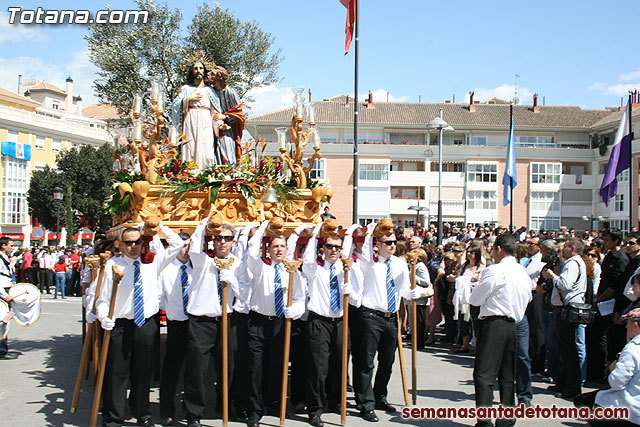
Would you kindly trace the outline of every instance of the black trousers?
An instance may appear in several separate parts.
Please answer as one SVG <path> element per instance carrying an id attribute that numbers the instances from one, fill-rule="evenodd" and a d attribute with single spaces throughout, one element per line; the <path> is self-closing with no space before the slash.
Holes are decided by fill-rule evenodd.
<path id="1" fill-rule="evenodd" d="M 576 341 L 576 334 L 577 324 L 566 321 L 561 319 L 562 307 L 554 307 L 553 314 L 556 338 L 556 342 L 560 364 L 559 375 L 557 384 L 563 393 L 574 394 L 581 394 L 581 375 L 578 352 Z"/>
<path id="2" fill-rule="evenodd" d="M 38 272 L 38 278 L 39 288 L 40 292 L 44 292 L 45 288 L 48 295 L 50 293 L 51 275 L 51 274 L 50 270 L 46 269 L 40 269 Z"/>
<path id="3" fill-rule="evenodd" d="M 284 319 L 268 317 L 252 311 L 249 314 L 247 325 L 248 343 L 248 372 L 250 385 L 248 389 L 248 402 L 247 411 L 249 415 L 263 416 L 265 403 L 270 409 L 274 409 L 278 406 L 280 398 L 284 340 Z"/>
<path id="4" fill-rule="evenodd" d="M 416 321 L 415 332 L 417 339 L 417 348 L 421 349 L 425 348 L 426 334 L 426 319 L 427 305 L 416 304 Z"/>
<path id="5" fill-rule="evenodd" d="M 236 342 L 234 349 L 234 369 L 231 383 L 234 406 L 237 412 L 245 412 L 247 409 L 247 391 L 249 387 L 248 362 L 248 337 L 247 330 L 248 314 L 242 313 L 234 312 L 232 318 L 232 322 L 231 326 L 234 331 L 234 335 Z"/>
<path id="6" fill-rule="evenodd" d="M 179 321 L 167 320 L 167 331 L 166 350 L 162 368 L 160 387 L 160 412 L 161 418 L 171 417 L 175 417 L 175 403 L 174 403 L 179 376 L 186 354 L 188 338 L 189 320 Z"/>
<path id="7" fill-rule="evenodd" d="M 342 328 L 343 323 L 341 317 L 334 320 L 320 316 L 313 312 L 309 312 L 309 316 L 306 325 L 307 355 L 306 401 L 307 411 L 310 416 L 322 414 L 325 405 L 335 408 L 340 401 L 342 341 L 343 337 Z"/>
<path id="8" fill-rule="evenodd" d="M 605 363 L 607 359 L 607 334 L 609 326 L 609 316 L 602 316 L 597 312 L 594 321 L 594 322 L 586 327 L 585 335 L 587 355 L 587 380 L 592 381 L 601 381 L 606 382 L 607 372 L 606 374 Z"/>
<path id="9" fill-rule="evenodd" d="M 306 392 L 306 360 L 307 352 L 306 321 L 300 319 L 292 321 L 292 329 L 290 347 L 290 364 L 291 362 L 289 385 L 290 383 L 290 401 L 294 406 L 304 405 Z"/>
<path id="10" fill-rule="evenodd" d="M 493 400 L 493 389 L 497 378 L 500 397 L 500 403 L 504 406 L 514 407 L 515 403 L 515 374 L 517 343 L 516 324 L 512 319 L 494 318 L 478 320 L 478 338 L 477 342 L 475 364 L 473 373 L 476 403 L 476 407 L 491 407 Z M 505 419 L 498 419 L 495 426 L 510 426 L 515 424 L 515 420 Z M 491 420 L 479 419 L 476 426 L 491 426 Z"/>
<path id="11" fill-rule="evenodd" d="M 183 406 L 187 413 L 187 419 L 200 419 L 203 415 L 206 403 L 206 388 L 205 381 L 211 356 L 215 357 L 215 368 L 219 378 L 216 384 L 217 405 L 221 407 L 222 395 L 222 318 L 213 318 L 205 316 L 190 316 L 189 323 L 185 372 L 185 389 Z M 234 340 L 232 336 L 228 336 L 229 347 L 228 352 L 229 367 L 228 376 L 230 382 L 233 375 L 233 360 L 231 356 L 233 352 L 232 344 Z"/>
<path id="12" fill-rule="evenodd" d="M 386 399 L 388 382 L 391 376 L 397 345 L 397 336 L 398 332 L 397 315 L 386 318 L 362 308 L 358 311 L 358 326 L 353 335 L 358 335 L 359 348 L 352 347 L 354 369 L 354 387 L 356 403 L 360 404 L 364 411 L 373 410 L 377 401 Z M 372 387 L 375 354 L 378 354 L 378 365 L 375 377 L 375 383 Z"/>
<path id="13" fill-rule="evenodd" d="M 137 327 L 131 319 L 117 319 L 111 333 L 103 389 L 103 405 L 102 412 L 104 424 L 114 423 L 121 424 L 125 418 L 126 393 L 128 384 L 132 384 L 129 396 L 129 406 L 134 417 L 139 419 L 150 417 L 149 402 L 149 392 L 153 371 L 154 349 L 158 335 L 158 322 L 152 317 L 147 319 L 144 325 Z"/>

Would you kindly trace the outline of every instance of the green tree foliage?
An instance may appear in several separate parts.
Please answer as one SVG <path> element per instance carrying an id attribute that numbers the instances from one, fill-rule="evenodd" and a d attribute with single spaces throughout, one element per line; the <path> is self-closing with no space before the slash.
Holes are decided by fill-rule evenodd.
<path id="1" fill-rule="evenodd" d="M 218 2 L 213 9 L 205 2 L 199 9 L 188 29 L 187 45 L 190 50 L 199 49 L 207 54 L 214 60 L 216 64 L 225 67 L 229 73 L 228 84 L 237 90 L 240 97 L 246 99 L 247 92 L 253 88 L 278 82 L 277 70 L 280 63 L 284 59 L 279 48 L 273 55 L 269 52 L 275 39 L 268 33 L 264 32 L 254 20 L 243 22 L 229 9 L 223 9 Z"/>
<path id="2" fill-rule="evenodd" d="M 179 74 L 179 66 L 182 60 L 183 42 L 179 26 L 183 16 L 178 9 L 170 10 L 166 4 L 157 4 L 152 0 L 137 0 L 138 9 L 150 12 L 148 23 L 114 25 L 94 24 L 88 27 L 89 33 L 84 37 L 88 42 L 90 60 L 99 68 L 98 74 L 100 78 L 94 84 L 94 90 L 100 101 L 113 104 L 123 116 L 129 114 L 132 106 L 132 97 L 135 92 L 143 93 L 149 90 L 152 81 L 158 81 L 163 85 L 165 92 L 165 99 L 169 99 L 183 83 L 182 78 Z"/>
<path id="3" fill-rule="evenodd" d="M 159 81 L 164 88 L 165 100 L 174 99 L 178 89 L 185 83 L 185 76 L 180 68 L 185 56 L 199 48 L 219 65 L 225 66 L 229 74 L 228 82 L 246 102 L 250 100 L 246 95 L 250 89 L 278 82 L 277 69 L 283 59 L 280 48 L 274 53 L 270 53 L 274 40 L 271 35 L 263 31 L 255 21 L 242 22 L 228 9 L 224 9 L 218 4 L 213 8 L 206 4 L 200 6 L 189 27 L 187 36 L 183 37 L 180 30 L 182 15 L 178 9 L 171 10 L 165 3 L 157 3 L 153 0 L 136 0 L 139 9 L 149 11 L 149 22 L 145 24 L 104 25 L 98 24 L 89 25 L 88 33 L 85 37 L 88 42 L 90 59 L 98 68 L 99 79 L 94 84 L 95 93 L 101 101 L 113 104 L 121 114 L 128 115 L 131 109 L 132 97 L 135 92 L 143 93 L 149 89 L 152 81 Z M 150 100 L 146 97 L 147 106 Z"/>
<path id="4" fill-rule="evenodd" d="M 112 157 L 113 149 L 108 143 L 97 149 L 89 146 L 64 151 L 58 155 L 57 160 L 58 171 L 47 167 L 42 170 L 32 172 L 27 198 L 32 217 L 38 218 L 40 224 L 50 230 L 56 229 L 57 203 L 53 198 L 53 190 L 57 185 L 65 188 L 65 199 L 61 208 L 61 225 L 67 227 L 67 232 L 72 235 L 79 225 L 73 223 L 74 211 L 89 222 L 89 226 L 93 228 L 107 228 L 110 224 L 110 217 L 104 213 L 103 204 L 106 199 L 111 193 Z M 71 193 L 71 198 L 66 195 Z"/>

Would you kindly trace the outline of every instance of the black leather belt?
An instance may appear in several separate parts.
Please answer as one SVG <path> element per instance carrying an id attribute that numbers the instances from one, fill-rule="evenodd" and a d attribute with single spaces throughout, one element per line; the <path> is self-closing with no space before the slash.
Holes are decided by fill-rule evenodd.
<path id="1" fill-rule="evenodd" d="M 364 313 L 370 313 L 386 319 L 395 318 L 396 314 L 396 312 L 390 313 L 372 309 L 369 308 L 362 305 L 361 310 Z"/>
<path id="2" fill-rule="evenodd" d="M 504 320 L 511 323 L 515 323 L 515 320 L 507 316 L 487 316 L 479 320 L 487 321 L 500 320 Z"/>
<path id="3" fill-rule="evenodd" d="M 343 316 L 337 317 L 332 317 L 322 316 L 312 311 L 309 311 L 309 317 L 308 315 L 309 320 L 313 319 L 317 319 L 322 320 L 328 322 L 335 323 L 339 322 L 343 320 Z"/>
<path id="4" fill-rule="evenodd" d="M 269 315 L 264 315 L 260 313 L 254 311 L 250 311 L 250 315 L 258 316 L 259 317 L 270 321 L 274 320 L 283 319 L 279 317 L 274 315 L 273 316 Z"/>

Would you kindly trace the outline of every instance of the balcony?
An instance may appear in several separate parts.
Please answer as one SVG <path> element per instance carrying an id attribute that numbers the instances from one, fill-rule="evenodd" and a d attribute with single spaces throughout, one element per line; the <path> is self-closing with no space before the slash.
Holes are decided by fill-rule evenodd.
<path id="1" fill-rule="evenodd" d="M 561 188 L 566 189 L 587 189 L 596 188 L 596 176 L 584 174 L 585 175 L 564 174 L 561 178 Z"/>
<path id="2" fill-rule="evenodd" d="M 389 177 L 390 186 L 399 187 L 432 186 L 438 186 L 438 172 L 428 171 L 391 171 Z M 457 187 L 464 187 L 465 181 L 465 172 L 443 172 L 443 185 Z"/>
<path id="3" fill-rule="evenodd" d="M 404 215 L 415 215 L 416 211 L 414 210 L 410 210 L 409 207 L 414 206 L 418 206 L 418 200 L 414 198 L 410 199 L 410 198 L 405 199 L 399 198 L 392 198 L 390 202 L 390 213 L 397 215 L 399 214 Z M 422 198 L 419 202 L 420 207 L 428 207 L 428 201 Z M 420 215 L 427 215 L 427 211 L 423 211 Z M 437 206 L 436 211 L 437 213 Z"/>

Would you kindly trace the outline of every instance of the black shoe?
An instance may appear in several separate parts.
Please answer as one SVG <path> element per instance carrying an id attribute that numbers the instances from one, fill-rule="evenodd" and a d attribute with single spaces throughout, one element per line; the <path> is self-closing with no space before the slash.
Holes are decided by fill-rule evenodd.
<path id="1" fill-rule="evenodd" d="M 396 408 L 389 404 L 386 399 L 379 400 L 381 401 L 376 402 L 375 409 L 382 410 L 388 413 L 394 413 L 396 412 Z"/>
<path id="2" fill-rule="evenodd" d="M 173 426 L 174 424 L 174 419 L 171 417 L 164 417 L 161 421 L 161 425 L 166 427 Z"/>
<path id="3" fill-rule="evenodd" d="M 368 410 L 363 410 L 360 415 L 365 421 L 372 422 L 378 422 L 379 420 L 374 411 L 372 410 L 366 411 Z"/>
<path id="4" fill-rule="evenodd" d="M 255 414 L 250 414 L 247 419 L 246 424 L 248 427 L 258 427 L 259 425 L 260 418 L 259 416 Z"/>
<path id="5" fill-rule="evenodd" d="M 199 419 L 195 418 L 194 419 L 188 420 L 187 425 L 189 427 L 201 427 L 201 424 Z"/>
<path id="6" fill-rule="evenodd" d="M 321 419 L 320 415 L 311 415 L 309 418 L 309 423 L 311 426 L 318 427 L 323 427 L 324 425 L 323 421 Z"/>
<path id="7" fill-rule="evenodd" d="M 579 393 L 572 392 L 568 392 L 564 391 L 566 392 L 558 393 L 554 396 L 565 400 L 572 401 L 579 395 L 581 394 Z"/>
<path id="8" fill-rule="evenodd" d="M 13 360 L 18 358 L 18 354 L 16 353 L 6 353 L 2 355 L 0 355 L 0 360 Z"/>
<path id="9" fill-rule="evenodd" d="M 552 392 L 562 392 L 562 390 L 563 388 L 556 384 L 555 384 L 548 387 L 547 386 L 547 390 L 551 391 Z"/>
<path id="10" fill-rule="evenodd" d="M 146 427 L 153 427 L 155 426 L 153 422 L 151 422 L 150 418 L 141 418 L 143 419 L 138 419 L 136 424 L 137 426 Z"/>
<path id="11" fill-rule="evenodd" d="M 519 400 L 519 405 L 524 405 L 525 408 L 529 408 L 532 407 L 532 402 L 529 400 L 521 400 L 520 402 Z"/>
<path id="12" fill-rule="evenodd" d="M 354 390 L 353 386 L 351 385 L 347 385 L 347 392 L 353 392 Z"/>

